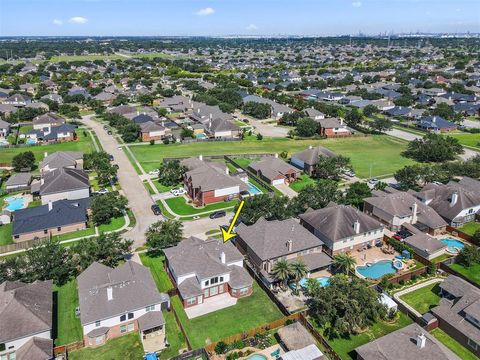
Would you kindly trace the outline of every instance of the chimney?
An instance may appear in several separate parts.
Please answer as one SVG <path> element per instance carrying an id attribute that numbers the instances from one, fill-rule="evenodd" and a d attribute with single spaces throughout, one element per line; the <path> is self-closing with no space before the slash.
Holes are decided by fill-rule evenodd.
<path id="1" fill-rule="evenodd" d="M 417 335 L 416 340 L 416 344 L 418 348 L 423 349 L 425 347 L 426 341 L 426 337 L 423 333 L 419 335 Z"/>
<path id="2" fill-rule="evenodd" d="M 199 156 L 199 160 L 203 161 L 203 156 L 201 153 Z"/>
<path id="3" fill-rule="evenodd" d="M 411 223 L 412 225 L 416 223 L 417 222 L 417 218 L 418 204 L 415 202 L 412 207 L 412 218 Z"/>
<path id="4" fill-rule="evenodd" d="M 141 112 L 137 111 L 137 115 L 140 115 L 140 113 Z"/>
<path id="5" fill-rule="evenodd" d="M 48 211 L 52 211 L 53 209 L 53 204 L 51 200 L 48 202 Z"/>
<path id="6" fill-rule="evenodd" d="M 344 126 L 343 125 L 343 118 L 340 118 L 340 125 Z"/>
<path id="7" fill-rule="evenodd" d="M 287 249 L 290 253 L 292 251 L 293 247 L 293 242 L 291 239 L 286 242 Z"/>
<path id="8" fill-rule="evenodd" d="M 107 286 L 107 297 L 108 301 L 114 300 L 113 299 L 113 289 L 110 285 L 108 288 Z"/>
<path id="9" fill-rule="evenodd" d="M 225 252 L 222 251 L 220 255 L 220 259 L 223 265 L 224 264 L 226 263 L 226 256 Z"/>
<path id="10" fill-rule="evenodd" d="M 436 116 L 434 116 L 432 120 L 433 123 L 436 123 Z"/>
<path id="11" fill-rule="evenodd" d="M 353 225 L 353 227 L 355 234 L 359 234 L 360 232 L 360 222 L 357 220 L 356 219 Z"/>
<path id="12" fill-rule="evenodd" d="M 48 156 L 48 152 L 44 152 L 44 158 L 46 158 Z"/>
<path id="13" fill-rule="evenodd" d="M 450 206 L 454 206 L 457 203 L 458 199 L 458 192 L 454 191 L 456 192 L 453 192 L 451 197 Z"/>

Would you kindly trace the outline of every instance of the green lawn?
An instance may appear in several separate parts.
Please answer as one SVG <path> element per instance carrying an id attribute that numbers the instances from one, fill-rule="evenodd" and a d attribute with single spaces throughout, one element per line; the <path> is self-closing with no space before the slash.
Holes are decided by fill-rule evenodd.
<path id="1" fill-rule="evenodd" d="M 233 159 L 237 164 L 244 168 L 246 168 L 254 161 L 256 161 L 260 159 L 242 158 L 236 158 L 234 159 Z"/>
<path id="2" fill-rule="evenodd" d="M 136 330 L 135 332 L 107 341 L 106 344 L 97 348 L 85 348 L 78 350 L 69 352 L 69 360 L 88 360 L 92 359 L 99 360 L 133 359 L 143 359 L 144 351 L 140 339 L 139 334 Z"/>
<path id="3" fill-rule="evenodd" d="M 160 193 L 167 192 L 169 192 L 171 189 L 179 187 L 183 187 L 183 185 L 179 184 L 178 184 L 174 186 L 167 186 L 162 184 L 157 180 L 159 179 L 153 179 L 152 182 L 157 189 Z"/>
<path id="4" fill-rule="evenodd" d="M 471 147 L 480 148 L 480 133 L 450 133 L 452 134 L 448 134 L 448 136 L 451 136 L 459 140 L 459 142 L 463 145 L 469 146 Z"/>
<path id="5" fill-rule="evenodd" d="M 480 223 L 476 222 L 469 222 L 457 229 L 467 234 L 472 236 L 474 235 L 476 231 L 480 230 Z"/>
<path id="6" fill-rule="evenodd" d="M 477 284 L 480 285 L 480 263 L 469 267 L 468 268 L 460 264 L 456 263 L 456 264 L 449 265 L 450 267 L 451 268 Z"/>
<path id="7" fill-rule="evenodd" d="M 298 192 L 306 186 L 315 183 L 315 182 L 316 181 L 306 174 L 302 174 L 297 181 L 290 183 L 289 185 L 294 191 Z"/>
<path id="8" fill-rule="evenodd" d="M 34 200 L 28 203 L 28 208 L 37 207 L 35 206 L 40 206 L 41 204 L 41 199 L 36 199 L 38 200 Z"/>
<path id="9" fill-rule="evenodd" d="M 3 245 L 13 244 L 12 235 L 12 223 L 10 223 L 8 224 L 0 225 L 0 246 Z"/>
<path id="10" fill-rule="evenodd" d="M 221 209 L 223 209 L 235 206 L 238 200 L 234 200 L 226 202 L 221 202 L 207 205 L 201 208 L 195 208 L 186 202 L 185 198 L 181 196 L 178 197 L 170 198 L 165 200 L 165 201 L 173 212 L 178 215 L 193 215 L 205 212 L 209 212 Z"/>
<path id="11" fill-rule="evenodd" d="M 446 259 L 451 257 L 453 256 L 447 253 L 446 253 L 444 254 L 443 254 L 431 260 L 432 263 L 437 263 L 441 262 Z"/>
<path id="12" fill-rule="evenodd" d="M 56 299 L 56 317 L 55 325 L 56 332 L 55 346 L 68 344 L 82 339 L 82 329 L 80 321 L 75 315 L 75 308 L 79 306 L 77 290 L 77 284 L 76 280 L 72 280 L 63 286 L 54 286 L 54 299 Z"/>
<path id="13" fill-rule="evenodd" d="M 164 269 L 164 256 L 152 257 L 144 253 L 139 254 L 142 264 L 150 269 L 150 273 L 151 272 L 158 289 L 161 292 L 166 292 L 174 288 L 174 287 L 168 275 Z"/>
<path id="14" fill-rule="evenodd" d="M 165 157 L 183 157 L 203 155 L 269 153 L 280 153 L 286 150 L 290 154 L 307 149 L 311 145 L 315 146 L 320 145 L 328 148 L 337 153 L 351 158 L 353 169 L 359 177 L 366 178 L 370 176 L 370 168 L 372 176 L 379 176 L 391 174 L 408 164 L 414 164 L 412 160 L 402 157 L 401 153 L 405 150 L 406 142 L 386 135 L 375 135 L 377 136 L 314 140 L 295 140 L 283 138 L 265 138 L 261 141 L 249 139 L 244 141 L 234 142 L 218 142 L 214 144 L 210 143 L 171 144 L 167 145 L 161 144 L 150 146 L 130 146 L 131 150 L 146 172 L 157 167 L 159 162 Z"/>
<path id="15" fill-rule="evenodd" d="M 337 338 L 332 340 L 328 340 L 328 342 L 331 346 L 343 360 L 350 360 L 355 359 L 353 352 L 354 349 L 358 347 L 381 337 L 406 326 L 412 323 L 409 317 L 399 311 L 399 317 L 397 321 L 391 324 L 382 322 L 377 322 L 366 331 L 356 335 L 351 336 L 348 338 Z"/>
<path id="16" fill-rule="evenodd" d="M 226 337 L 246 331 L 255 327 L 266 324 L 282 317 L 281 313 L 268 297 L 258 284 L 254 281 L 254 287 L 252 295 L 245 298 L 239 299 L 236 305 L 190 320 L 188 319 L 178 296 L 172 297 L 172 304 L 185 330 L 193 348 L 199 348 L 204 346 L 208 343 L 218 341 Z"/>
<path id="17" fill-rule="evenodd" d="M 179 354 L 179 350 L 186 348 L 185 338 L 178 325 L 174 316 L 173 311 L 168 312 L 167 311 L 163 312 L 165 322 L 166 338 L 170 346 L 162 351 L 160 355 L 160 359 L 163 360 L 170 359 L 170 358 Z"/>
<path id="18" fill-rule="evenodd" d="M 83 237 L 94 235 L 95 235 L 95 228 L 93 227 L 89 227 L 83 230 L 75 231 L 59 235 L 53 236 L 53 239 L 56 240 L 61 241 L 73 239 Z"/>
<path id="19" fill-rule="evenodd" d="M 478 358 L 466 348 L 439 328 L 432 330 L 431 334 L 452 351 L 463 360 L 474 360 Z"/>
<path id="20" fill-rule="evenodd" d="M 432 308 L 438 305 L 440 298 L 439 293 L 440 289 L 438 283 L 434 283 L 406 294 L 400 297 L 404 301 L 411 306 L 420 313 L 423 314 L 427 312 Z"/>
<path id="21" fill-rule="evenodd" d="M 40 146 L 36 146 L 13 148 L 9 148 L 1 149 L 0 154 L 0 163 L 11 163 L 14 156 L 20 153 L 27 151 L 31 151 L 35 154 L 36 164 L 44 158 L 44 153 L 52 154 L 57 151 L 81 151 L 85 153 L 89 153 L 94 151 L 94 147 L 92 143 L 89 135 L 85 136 L 83 134 L 83 129 L 77 129 L 78 140 L 76 141 L 66 142 L 48 145 Z"/>
<path id="22" fill-rule="evenodd" d="M 125 223 L 125 219 L 123 215 L 122 216 L 111 219 L 110 223 L 106 224 L 103 224 L 98 227 L 99 228 L 99 232 L 108 232 L 120 229 Z"/>

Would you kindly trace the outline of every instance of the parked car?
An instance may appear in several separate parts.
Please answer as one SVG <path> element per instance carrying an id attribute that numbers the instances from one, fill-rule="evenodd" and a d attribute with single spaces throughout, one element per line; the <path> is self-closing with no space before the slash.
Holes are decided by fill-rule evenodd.
<path id="1" fill-rule="evenodd" d="M 378 184 L 379 182 L 379 180 L 375 178 L 371 178 L 373 179 L 369 179 L 368 182 L 369 184 L 374 185 Z"/>
<path id="2" fill-rule="evenodd" d="M 108 130 L 108 126 L 106 125 L 104 125 L 103 128 L 104 130 Z"/>
<path id="3" fill-rule="evenodd" d="M 160 207 L 156 204 L 155 204 L 151 206 L 151 208 L 154 214 L 158 216 L 162 214 L 161 211 Z"/>
<path id="4" fill-rule="evenodd" d="M 97 193 L 103 195 L 103 194 L 107 194 L 109 191 L 108 189 L 104 188 L 99 190 L 98 189 Z"/>
<path id="5" fill-rule="evenodd" d="M 110 161 L 114 161 L 114 156 L 110 154 L 109 155 L 109 159 Z"/>
<path id="6" fill-rule="evenodd" d="M 119 169 L 119 165 L 118 164 L 114 164 L 113 167 L 118 170 Z"/>
<path id="7" fill-rule="evenodd" d="M 186 190 L 183 188 L 178 188 L 176 189 L 171 189 L 170 191 L 174 196 L 178 196 L 182 195 L 186 193 Z"/>
<path id="8" fill-rule="evenodd" d="M 80 316 L 80 309 L 81 308 L 77 307 L 75 309 L 75 316 L 78 317 Z"/>
<path id="9" fill-rule="evenodd" d="M 399 235 L 395 235 L 391 238 L 398 240 L 402 240 L 402 237 Z"/>
<path id="10" fill-rule="evenodd" d="M 109 135 L 112 135 L 112 131 L 108 130 L 110 131 L 107 131 L 108 136 Z"/>
<path id="11" fill-rule="evenodd" d="M 211 219 L 215 219 L 220 218 L 226 216 L 226 212 L 222 210 L 218 211 L 216 211 L 210 214 L 209 217 Z"/>
<path id="12" fill-rule="evenodd" d="M 355 177 L 355 173 L 353 171 L 349 170 L 347 171 L 345 171 L 344 174 L 349 177 Z"/>
<path id="13" fill-rule="evenodd" d="M 155 169 L 148 172 L 150 173 L 147 174 L 154 176 L 158 176 L 159 174 L 159 169 Z"/>

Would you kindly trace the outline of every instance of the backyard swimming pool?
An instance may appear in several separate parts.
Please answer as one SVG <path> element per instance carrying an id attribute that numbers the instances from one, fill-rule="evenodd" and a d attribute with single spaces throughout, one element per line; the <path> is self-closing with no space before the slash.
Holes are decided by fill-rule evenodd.
<path id="1" fill-rule="evenodd" d="M 267 360 L 267 359 L 264 355 L 258 354 L 254 354 L 250 356 L 246 359 L 249 360 Z"/>
<path id="2" fill-rule="evenodd" d="M 36 139 L 29 138 L 26 140 L 26 144 L 32 145 L 37 143 Z"/>
<path id="3" fill-rule="evenodd" d="M 20 196 L 12 196 L 4 199 L 8 204 L 5 208 L 6 209 L 12 212 L 17 210 L 22 209 L 26 206 L 26 202 L 24 198 Z"/>
<path id="4" fill-rule="evenodd" d="M 260 189 L 253 184 L 248 181 L 247 180 L 248 192 L 251 194 L 249 195 L 254 195 L 261 194 L 262 192 Z"/>
<path id="5" fill-rule="evenodd" d="M 329 277 L 320 277 L 315 279 L 322 287 L 328 286 L 329 284 Z M 307 278 L 302 278 L 299 283 L 300 287 L 305 288 L 306 288 L 308 280 Z M 289 286 L 290 286 L 291 289 L 295 289 L 295 283 L 291 282 Z"/>
<path id="6" fill-rule="evenodd" d="M 195 135 L 197 139 L 206 139 L 206 135 L 204 133 L 200 133 Z"/>
<path id="7" fill-rule="evenodd" d="M 456 253 L 463 249 L 465 246 L 465 244 L 463 242 L 456 239 L 448 238 L 447 238 L 439 240 L 444 244 L 447 245 L 448 249 L 448 251 L 452 253 Z"/>
<path id="8" fill-rule="evenodd" d="M 369 265 L 361 266 L 356 267 L 357 272 L 363 276 L 370 279 L 378 279 L 387 274 L 393 274 L 397 272 L 391 260 L 381 260 Z"/>

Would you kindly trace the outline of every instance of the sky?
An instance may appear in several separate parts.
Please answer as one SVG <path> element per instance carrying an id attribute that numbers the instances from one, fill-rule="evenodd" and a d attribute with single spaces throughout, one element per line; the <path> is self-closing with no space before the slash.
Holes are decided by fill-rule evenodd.
<path id="1" fill-rule="evenodd" d="M 0 36 L 205 36 L 242 35 L 314 35 L 365 34 L 417 32 L 480 32 L 480 0 L 0 0 Z"/>

